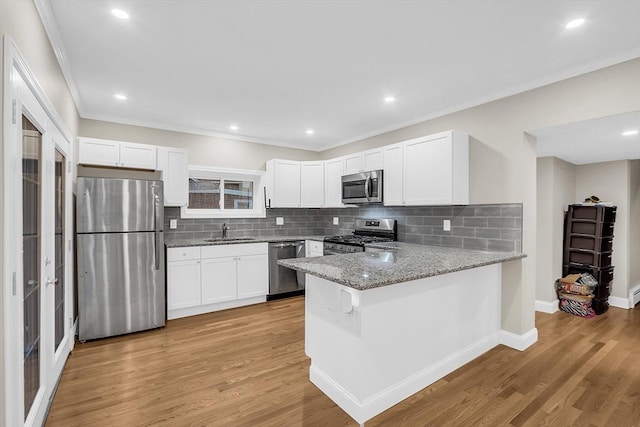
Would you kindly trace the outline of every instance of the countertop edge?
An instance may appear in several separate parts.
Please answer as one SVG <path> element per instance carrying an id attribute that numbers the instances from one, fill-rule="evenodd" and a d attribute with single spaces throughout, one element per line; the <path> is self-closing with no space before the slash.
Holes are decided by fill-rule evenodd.
<path id="1" fill-rule="evenodd" d="M 321 273 L 290 262 L 296 259 L 291 259 L 279 260 L 278 264 L 283 266 L 337 283 L 357 290 L 367 290 L 425 278 L 433 277 L 455 272 L 501 263 L 522 259 L 528 256 L 523 253 L 505 253 L 505 256 L 497 259 L 467 264 L 451 268 L 446 268 L 426 271 L 413 274 L 409 274 L 388 280 L 372 281 L 367 283 L 366 286 L 333 276 Z M 500 252 L 495 252 L 495 254 L 500 254 Z"/>

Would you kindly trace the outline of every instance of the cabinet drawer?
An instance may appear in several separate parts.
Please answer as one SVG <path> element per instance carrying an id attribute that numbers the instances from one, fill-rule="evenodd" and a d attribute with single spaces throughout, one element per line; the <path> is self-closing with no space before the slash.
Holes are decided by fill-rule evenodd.
<path id="1" fill-rule="evenodd" d="M 571 235 L 569 239 L 569 249 L 584 249 L 597 252 L 608 252 L 612 251 L 613 243 L 613 237 L 597 238 L 593 236 L 583 235 Z"/>
<path id="2" fill-rule="evenodd" d="M 167 261 L 178 261 L 200 259 L 201 254 L 200 247 L 184 247 L 168 248 L 167 253 Z"/>
<path id="3" fill-rule="evenodd" d="M 616 214 L 616 207 L 594 206 L 578 206 L 574 205 L 569 207 L 569 217 L 572 219 L 580 219 L 591 220 L 601 222 L 615 222 Z"/>
<path id="4" fill-rule="evenodd" d="M 208 258 L 229 257 L 251 255 L 268 254 L 268 244 L 266 243 L 230 244 L 226 244 L 206 246 L 201 246 L 201 256 L 203 259 Z"/>
<path id="5" fill-rule="evenodd" d="M 569 263 L 575 263 L 587 265 L 603 268 L 611 266 L 612 258 L 612 252 L 605 253 L 601 253 L 589 251 L 579 251 L 569 250 L 568 259 Z"/>
<path id="6" fill-rule="evenodd" d="M 613 236 L 614 223 L 604 222 L 605 223 L 588 221 L 570 220 L 568 225 L 569 229 L 569 233 L 573 234 L 577 234 L 592 235 L 598 237 L 609 237 Z"/>

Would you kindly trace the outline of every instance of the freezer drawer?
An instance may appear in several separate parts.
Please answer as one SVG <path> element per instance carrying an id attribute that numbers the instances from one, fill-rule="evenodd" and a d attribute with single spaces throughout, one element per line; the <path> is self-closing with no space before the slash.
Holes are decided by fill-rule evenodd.
<path id="1" fill-rule="evenodd" d="M 124 334 L 163 326 L 166 319 L 164 249 L 162 232 L 157 239 L 155 233 L 112 233 L 108 234 L 77 234 L 78 265 L 79 340 L 86 340 Z"/>

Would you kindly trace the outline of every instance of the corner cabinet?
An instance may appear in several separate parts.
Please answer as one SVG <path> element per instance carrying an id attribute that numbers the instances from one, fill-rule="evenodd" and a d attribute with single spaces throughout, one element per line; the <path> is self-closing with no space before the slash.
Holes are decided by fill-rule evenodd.
<path id="1" fill-rule="evenodd" d="M 167 248 L 167 297 L 168 319 L 173 319 L 262 302 L 266 301 L 268 290 L 268 243 L 250 243 L 248 244 L 230 244 L 195 247 Z"/>
<path id="2" fill-rule="evenodd" d="M 162 177 L 164 184 L 164 207 L 179 207 L 188 205 L 188 195 L 189 191 L 188 186 L 189 177 L 188 166 L 188 154 L 187 150 L 171 147 L 157 146 L 157 169 L 162 172 Z"/>
<path id="3" fill-rule="evenodd" d="M 78 140 L 79 145 L 78 156 L 78 163 L 88 165 L 94 165 L 125 168 L 155 170 L 157 167 L 157 148 L 153 145 L 141 144 L 119 141 L 80 137 Z"/>

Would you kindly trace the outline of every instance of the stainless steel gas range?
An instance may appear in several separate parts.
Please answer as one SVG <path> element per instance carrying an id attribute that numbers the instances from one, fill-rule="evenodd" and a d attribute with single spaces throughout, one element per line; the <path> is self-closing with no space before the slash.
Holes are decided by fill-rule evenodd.
<path id="1" fill-rule="evenodd" d="M 395 219 L 356 219 L 354 232 L 350 235 L 343 235 L 328 237 L 324 237 L 323 254 L 326 255 L 343 254 L 361 252 L 365 251 L 365 244 L 371 243 L 397 241 L 397 223 Z"/>

